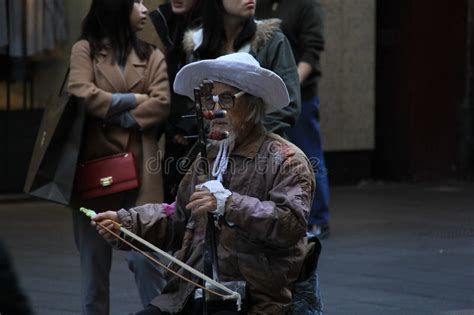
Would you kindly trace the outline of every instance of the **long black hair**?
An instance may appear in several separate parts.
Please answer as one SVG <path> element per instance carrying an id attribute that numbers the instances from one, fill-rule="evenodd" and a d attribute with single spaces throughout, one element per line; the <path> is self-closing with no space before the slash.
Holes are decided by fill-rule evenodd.
<path id="1" fill-rule="evenodd" d="M 185 31 L 189 28 L 193 28 L 201 24 L 201 0 L 194 0 L 190 11 L 184 14 L 175 14 L 171 12 L 171 19 L 172 27 L 170 24 L 170 37 L 173 43 L 177 46 L 182 46 L 182 42 Z M 170 2 L 166 3 L 169 5 L 169 10 L 172 11 Z"/>
<path id="2" fill-rule="evenodd" d="M 134 7 L 134 0 L 93 0 L 89 11 L 82 23 L 82 30 L 80 38 L 88 41 L 91 47 L 90 51 L 91 59 L 93 59 L 101 49 L 111 49 L 114 54 L 112 61 L 124 65 L 132 47 L 141 60 L 147 60 L 151 54 L 152 50 L 150 45 L 140 40 L 133 31 L 130 24 L 130 17 Z"/>
<path id="3" fill-rule="evenodd" d="M 199 59 L 213 59 L 219 57 L 222 53 L 223 44 L 226 42 L 226 36 L 224 26 L 224 17 L 226 13 L 222 0 L 204 0 L 202 6 L 201 13 L 203 33 L 203 39 L 202 43 L 195 53 L 196 53 Z M 238 50 L 255 35 L 257 29 L 255 19 L 252 17 L 246 21 L 242 30 L 236 38 L 233 45 L 234 51 Z"/>
<path id="4" fill-rule="evenodd" d="M 166 48 L 166 56 L 168 75 L 171 83 L 173 82 L 177 72 L 186 62 L 186 54 L 183 48 L 183 40 L 186 29 L 194 28 L 201 24 L 201 0 L 194 0 L 190 11 L 183 14 L 177 14 L 173 13 L 171 3 L 169 2 L 160 6 L 159 8 L 164 17 L 167 25 L 155 24 L 156 30 L 163 42 Z M 152 16 L 153 13 L 149 15 Z"/>

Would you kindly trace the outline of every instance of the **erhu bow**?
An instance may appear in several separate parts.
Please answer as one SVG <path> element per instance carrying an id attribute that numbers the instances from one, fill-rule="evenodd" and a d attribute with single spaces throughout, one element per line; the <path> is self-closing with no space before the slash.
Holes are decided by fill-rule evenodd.
<path id="1" fill-rule="evenodd" d="M 176 264 L 204 281 L 211 284 L 222 292 L 217 292 L 217 290 L 206 287 L 194 282 L 170 268 L 134 245 L 130 242 L 101 223 L 97 222 L 98 225 L 116 238 L 124 243 L 131 248 L 140 253 L 158 265 L 175 275 L 199 288 L 200 288 L 209 293 L 220 297 L 224 300 L 235 300 L 238 311 L 241 309 L 242 301 L 240 293 L 232 290 L 220 283 L 215 281 L 204 274 L 162 250 L 130 231 L 122 227 L 120 223 L 113 221 L 114 229 L 129 237 L 135 241 L 143 245 L 152 251 L 160 255 L 160 257 L 171 262 Z M 93 210 L 82 207 L 79 210 L 91 219 L 97 214 Z M 220 293 L 224 292 L 228 294 Z"/>

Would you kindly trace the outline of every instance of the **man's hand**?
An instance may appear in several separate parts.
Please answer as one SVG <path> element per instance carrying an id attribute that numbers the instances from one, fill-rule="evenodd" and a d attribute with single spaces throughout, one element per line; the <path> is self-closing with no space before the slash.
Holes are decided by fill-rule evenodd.
<path id="1" fill-rule="evenodd" d="M 189 145 L 189 143 L 184 137 L 184 136 L 177 134 L 173 137 L 175 138 L 172 140 L 176 143 L 177 143 L 181 145 L 185 146 Z"/>
<path id="2" fill-rule="evenodd" d="M 111 230 L 114 230 L 115 228 L 113 221 L 118 222 L 118 217 L 117 212 L 113 211 L 109 211 L 101 213 L 100 213 L 95 216 L 91 219 L 91 222 L 92 226 L 95 226 L 101 236 L 105 238 L 105 240 L 110 241 L 114 240 L 116 238 L 106 230 L 99 226 L 97 223 L 99 223 Z"/>
<path id="3" fill-rule="evenodd" d="M 206 189 L 198 189 L 191 195 L 190 202 L 186 206 L 187 209 L 192 211 L 193 213 L 198 215 L 203 214 L 207 212 L 212 212 L 216 210 L 217 206 L 216 197 Z"/>

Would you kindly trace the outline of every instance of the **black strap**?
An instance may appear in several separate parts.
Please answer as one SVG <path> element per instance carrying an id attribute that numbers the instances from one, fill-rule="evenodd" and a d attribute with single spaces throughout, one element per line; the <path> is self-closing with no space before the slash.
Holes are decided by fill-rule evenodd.
<path id="1" fill-rule="evenodd" d="M 68 66 L 68 68 L 65 75 L 61 85 L 60 90 L 58 95 L 59 97 L 63 94 L 64 88 L 68 79 L 68 77 L 70 72 L 70 68 Z"/>

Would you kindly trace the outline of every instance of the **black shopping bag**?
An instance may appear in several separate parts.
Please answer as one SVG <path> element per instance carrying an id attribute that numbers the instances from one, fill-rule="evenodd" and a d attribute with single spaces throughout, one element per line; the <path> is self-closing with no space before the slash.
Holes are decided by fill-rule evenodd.
<path id="1" fill-rule="evenodd" d="M 74 178 L 81 144 L 85 115 L 84 99 L 73 96 L 61 94 L 64 86 L 64 81 L 60 94 L 56 102 L 47 107 L 43 115 L 41 124 L 34 148 L 24 188 L 25 193 L 36 197 L 63 204 L 69 204 L 71 197 L 74 182 Z"/>

